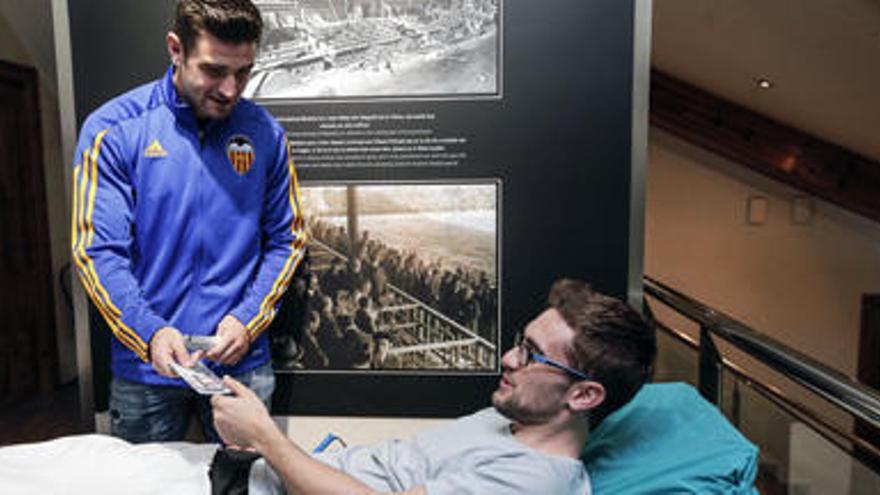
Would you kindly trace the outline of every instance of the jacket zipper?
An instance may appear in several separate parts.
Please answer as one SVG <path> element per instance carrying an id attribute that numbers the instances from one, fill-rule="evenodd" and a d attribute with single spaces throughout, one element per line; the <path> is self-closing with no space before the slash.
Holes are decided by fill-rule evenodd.
<path id="1" fill-rule="evenodd" d="M 196 225 L 197 247 L 195 265 L 195 274 L 194 287 L 199 301 L 201 299 L 202 273 L 202 267 L 204 255 L 204 238 L 203 231 L 205 227 L 203 224 L 204 210 L 202 185 L 203 181 L 204 167 L 200 162 L 198 168 L 196 188 L 197 200 L 197 218 Z M 200 126 L 197 131 L 197 135 L 199 143 L 199 160 L 204 163 L 204 156 L 206 137 L 206 131 Z"/>

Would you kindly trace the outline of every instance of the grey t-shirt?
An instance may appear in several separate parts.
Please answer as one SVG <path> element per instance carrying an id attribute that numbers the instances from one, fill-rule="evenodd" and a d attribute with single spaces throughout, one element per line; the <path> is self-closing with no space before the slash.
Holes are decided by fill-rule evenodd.
<path id="1" fill-rule="evenodd" d="M 510 422 L 491 407 L 442 426 L 417 433 L 411 440 L 391 440 L 372 445 L 350 447 L 339 451 L 316 456 L 316 458 L 353 476 L 378 491 L 402 491 L 421 485 L 425 486 L 428 495 L 493 495 L 518 494 L 590 495 L 589 478 L 581 461 L 573 458 L 544 454 L 522 444 L 514 438 L 510 431 Z M 249 494 L 284 494 L 279 478 L 261 458 L 252 468 L 249 485 Z"/>

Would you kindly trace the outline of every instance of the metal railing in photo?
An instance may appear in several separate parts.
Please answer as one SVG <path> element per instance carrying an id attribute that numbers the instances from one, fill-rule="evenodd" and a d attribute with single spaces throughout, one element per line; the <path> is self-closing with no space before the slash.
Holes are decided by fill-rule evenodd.
<path id="1" fill-rule="evenodd" d="M 494 344 L 463 325 L 430 306 L 392 283 L 387 283 L 387 290 L 393 294 L 395 303 L 378 309 L 378 330 L 388 333 L 395 343 L 387 353 L 392 356 L 398 356 L 405 364 L 404 368 L 417 368 L 480 371 L 494 371 L 497 363 L 497 350 Z M 332 257 L 348 262 L 349 257 L 312 236 L 310 240 L 315 251 L 315 258 Z"/>
<path id="2" fill-rule="evenodd" d="M 414 354 L 424 356 L 433 355 L 452 369 L 483 370 L 494 370 L 497 358 L 495 345 L 466 327 L 427 305 L 394 285 L 388 284 L 389 289 L 402 299 L 409 303 L 383 308 L 379 312 L 393 312 L 398 314 L 404 312 L 407 316 L 403 323 L 395 322 L 396 318 L 392 317 L 393 323 L 383 329 L 393 333 L 406 332 L 413 345 L 397 346 L 388 351 L 392 355 L 405 356 Z"/>

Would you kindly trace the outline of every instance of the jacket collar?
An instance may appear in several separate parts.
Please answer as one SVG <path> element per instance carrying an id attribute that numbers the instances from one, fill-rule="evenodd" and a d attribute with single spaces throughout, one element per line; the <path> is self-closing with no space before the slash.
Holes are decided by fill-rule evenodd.
<path id="1" fill-rule="evenodd" d="M 174 84 L 174 74 L 175 68 L 173 64 L 170 64 L 163 78 L 161 79 L 160 84 L 163 99 L 178 121 L 183 126 L 189 128 L 195 132 L 198 132 L 198 121 L 195 113 L 190 104 L 185 101 L 179 94 Z M 221 121 L 209 119 L 202 130 L 206 133 L 215 128 Z"/>

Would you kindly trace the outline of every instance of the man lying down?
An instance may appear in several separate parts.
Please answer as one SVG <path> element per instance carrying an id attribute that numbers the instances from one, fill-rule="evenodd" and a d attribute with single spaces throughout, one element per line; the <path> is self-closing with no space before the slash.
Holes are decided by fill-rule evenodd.
<path id="1" fill-rule="evenodd" d="M 109 467 L 134 473 L 113 487 L 102 486 L 88 493 L 105 490 L 148 493 L 153 479 L 166 479 L 161 493 L 342 494 L 404 493 L 409 494 L 590 494 L 589 477 L 578 457 L 591 426 L 629 401 L 649 378 L 656 349 L 653 332 L 636 312 L 618 300 L 596 293 L 583 282 L 560 279 L 551 289 L 548 308 L 529 323 L 502 360 L 503 375 L 492 397 L 492 406 L 440 427 L 426 430 L 405 441 L 395 440 L 310 456 L 279 430 L 256 395 L 231 377 L 223 378 L 233 394 L 213 397 L 215 426 L 228 447 L 224 449 L 186 444 L 184 449 L 163 450 L 160 443 L 119 449 L 139 466 L 125 468 L 112 459 Z M 35 446 L 0 449 L 0 480 L 6 476 L 7 451 Z M 130 451 L 158 449 L 137 459 Z M 6 490 L 0 481 L 0 493 L 17 493 Z M 150 455 L 160 462 L 150 464 Z"/>

